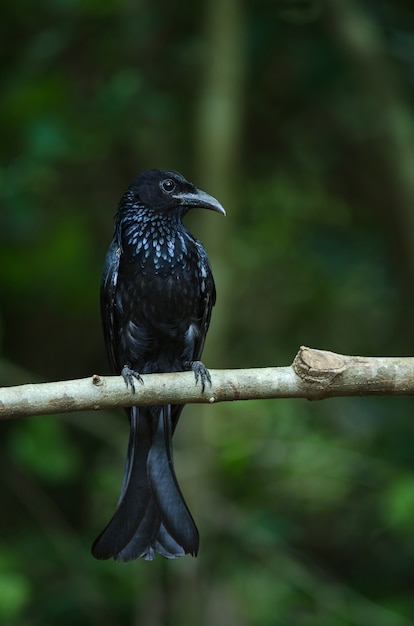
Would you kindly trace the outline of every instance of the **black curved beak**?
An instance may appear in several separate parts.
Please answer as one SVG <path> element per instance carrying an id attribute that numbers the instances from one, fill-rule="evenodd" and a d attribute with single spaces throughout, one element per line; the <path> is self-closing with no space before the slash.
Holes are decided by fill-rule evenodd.
<path id="1" fill-rule="evenodd" d="M 181 206 L 184 206 L 188 208 L 203 208 L 215 211 L 225 216 L 226 212 L 223 206 L 219 203 L 217 199 L 201 190 L 198 189 L 194 192 L 181 193 L 176 195 L 177 200 L 179 201 Z"/>

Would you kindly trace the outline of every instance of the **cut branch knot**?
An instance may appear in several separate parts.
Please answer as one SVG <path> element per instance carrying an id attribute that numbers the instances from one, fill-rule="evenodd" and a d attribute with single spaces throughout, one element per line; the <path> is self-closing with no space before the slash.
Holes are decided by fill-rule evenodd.
<path id="1" fill-rule="evenodd" d="M 329 385 L 339 376 L 344 372 L 347 367 L 347 357 L 328 351 L 309 348 L 302 345 L 293 362 L 292 366 L 295 372 L 304 382 L 313 384 L 323 388 Z"/>

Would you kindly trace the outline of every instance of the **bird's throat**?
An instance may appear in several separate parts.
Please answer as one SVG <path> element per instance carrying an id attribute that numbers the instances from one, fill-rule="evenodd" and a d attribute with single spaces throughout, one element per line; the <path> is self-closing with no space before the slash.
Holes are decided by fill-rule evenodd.
<path id="1" fill-rule="evenodd" d="M 138 262 L 143 269 L 149 265 L 156 271 L 160 271 L 164 268 L 172 269 L 176 264 L 182 264 L 188 254 L 188 246 L 194 245 L 193 240 L 180 221 L 176 222 L 170 220 L 162 219 L 158 216 L 145 215 L 140 219 L 125 219 L 122 228 L 122 247 L 124 254 L 128 261 L 134 263 Z"/>

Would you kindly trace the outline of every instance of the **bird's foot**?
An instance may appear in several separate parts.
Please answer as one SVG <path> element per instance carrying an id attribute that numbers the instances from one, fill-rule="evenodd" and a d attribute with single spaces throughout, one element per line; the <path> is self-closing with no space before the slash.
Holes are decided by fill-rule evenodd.
<path id="1" fill-rule="evenodd" d="M 196 385 L 200 379 L 201 383 L 202 393 L 204 393 L 206 384 L 207 381 L 211 385 L 211 378 L 209 370 L 206 367 L 201 361 L 190 361 L 185 364 L 187 369 L 193 371 L 195 376 L 195 383 Z"/>
<path id="2" fill-rule="evenodd" d="M 121 372 L 121 374 L 127 387 L 129 386 L 132 388 L 132 392 L 135 393 L 135 385 L 134 380 L 138 380 L 141 384 L 145 384 L 140 374 L 125 364 Z"/>

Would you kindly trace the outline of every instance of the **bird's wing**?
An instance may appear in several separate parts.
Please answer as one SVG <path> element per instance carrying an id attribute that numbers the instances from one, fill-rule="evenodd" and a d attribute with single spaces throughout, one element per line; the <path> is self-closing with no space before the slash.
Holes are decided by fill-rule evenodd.
<path id="1" fill-rule="evenodd" d="M 196 240 L 195 243 L 197 248 L 198 256 L 197 272 L 198 274 L 198 283 L 200 287 L 200 303 L 198 309 L 197 333 L 191 334 L 191 340 L 193 343 L 188 358 L 192 361 L 199 361 L 201 358 L 208 329 L 210 324 L 212 309 L 216 300 L 216 290 L 211 267 L 205 250 L 201 243 Z M 172 432 L 174 432 L 184 405 L 172 405 L 171 409 L 172 427 Z"/>
<path id="2" fill-rule="evenodd" d="M 117 339 L 115 329 L 114 317 L 116 308 L 115 303 L 118 275 L 121 248 L 116 238 L 114 238 L 109 249 L 106 257 L 102 276 L 100 293 L 101 295 L 101 313 L 104 335 L 109 362 L 113 372 L 119 374 L 123 366 L 119 361 L 117 354 Z"/>
<path id="3" fill-rule="evenodd" d="M 212 309 L 216 301 L 216 291 L 211 266 L 205 250 L 201 243 L 196 241 L 199 254 L 199 271 L 200 275 L 199 279 L 203 296 L 201 303 L 199 333 L 197 340 L 195 343 L 193 360 L 200 360 L 204 347 L 205 341 L 211 318 Z"/>

